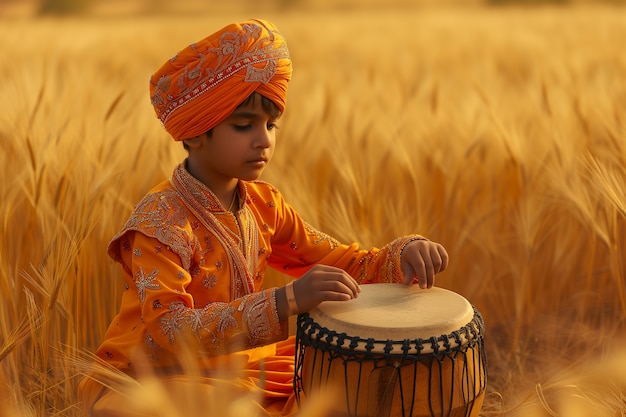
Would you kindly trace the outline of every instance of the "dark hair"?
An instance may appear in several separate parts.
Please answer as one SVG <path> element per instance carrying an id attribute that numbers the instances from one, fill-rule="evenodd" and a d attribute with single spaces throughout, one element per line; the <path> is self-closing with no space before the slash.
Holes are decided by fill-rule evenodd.
<path id="1" fill-rule="evenodd" d="M 261 105 L 264 112 L 274 119 L 278 119 L 281 115 L 281 111 L 275 103 L 266 97 L 256 92 L 251 93 L 237 108 L 254 102 L 258 96 L 261 98 Z"/>
<path id="2" fill-rule="evenodd" d="M 247 105 L 254 102 L 258 96 L 259 98 L 260 96 L 262 109 L 272 118 L 277 119 L 281 114 L 281 112 L 274 102 L 257 92 L 253 92 L 242 102 L 236 108 Z M 212 135 L 212 129 L 205 133 L 209 139 Z M 183 141 L 183 146 L 185 150 L 189 151 L 189 146 Z"/>

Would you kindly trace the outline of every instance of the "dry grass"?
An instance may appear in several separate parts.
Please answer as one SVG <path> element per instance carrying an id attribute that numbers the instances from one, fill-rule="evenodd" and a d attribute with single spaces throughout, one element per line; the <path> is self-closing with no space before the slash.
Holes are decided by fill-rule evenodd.
<path id="1" fill-rule="evenodd" d="M 482 413 L 487 416 L 618 416 L 626 414 L 626 353 L 621 343 L 626 329 L 626 114 L 623 106 L 626 101 L 626 13 L 608 8 L 578 9 L 426 9 L 335 13 L 269 13 L 288 38 L 296 67 L 286 115 L 281 123 L 276 157 L 264 178 L 274 183 L 310 222 L 342 240 L 357 240 L 365 245 L 381 245 L 398 235 L 416 231 L 444 244 L 452 255 L 450 269 L 439 277 L 438 284 L 463 294 L 482 311 L 488 328 L 489 393 Z M 228 22 L 249 16 L 234 15 L 164 18 L 4 21 L 1 28 L 0 95 L 4 103 L 0 118 L 1 155 L 0 218 L 3 233 L 0 262 L 0 416 L 76 416 L 75 384 L 117 308 L 122 283 L 116 266 L 105 256 L 105 245 L 146 190 L 166 176 L 184 155 L 180 147 L 171 143 L 152 114 L 147 96 L 147 76 L 176 50 Z M 113 374 L 106 374 L 119 385 L 128 384 Z"/>

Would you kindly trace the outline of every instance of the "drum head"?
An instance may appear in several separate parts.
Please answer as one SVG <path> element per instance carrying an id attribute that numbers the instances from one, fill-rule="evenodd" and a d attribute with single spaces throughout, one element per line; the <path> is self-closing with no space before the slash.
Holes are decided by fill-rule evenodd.
<path id="1" fill-rule="evenodd" d="M 316 308 L 309 312 L 310 317 L 320 326 L 353 336 L 365 336 L 380 340 L 426 339 L 455 331 L 471 322 L 474 315 L 473 307 L 465 298 L 454 292 L 442 288 L 420 289 L 417 285 L 391 284 L 369 284 L 361 286 L 361 292 L 357 298 L 347 301 L 331 301 L 323 302 Z"/>

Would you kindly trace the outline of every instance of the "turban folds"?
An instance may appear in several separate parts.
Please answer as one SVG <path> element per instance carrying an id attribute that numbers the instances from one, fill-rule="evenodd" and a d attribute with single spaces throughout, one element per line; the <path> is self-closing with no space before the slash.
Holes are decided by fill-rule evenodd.
<path id="1" fill-rule="evenodd" d="M 207 132 L 225 119 L 253 92 L 259 93 L 272 101 L 284 113 L 288 82 L 291 77 L 292 65 L 285 39 L 271 22 L 260 20 L 250 20 L 242 23 L 229 25 L 200 41 L 185 48 L 165 63 L 150 79 L 150 91 L 151 101 L 157 116 L 175 140 L 184 140 Z"/>

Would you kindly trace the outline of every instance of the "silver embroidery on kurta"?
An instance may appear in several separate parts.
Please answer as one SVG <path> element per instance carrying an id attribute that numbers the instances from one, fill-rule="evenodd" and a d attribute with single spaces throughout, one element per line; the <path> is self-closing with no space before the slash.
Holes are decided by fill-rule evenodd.
<path id="1" fill-rule="evenodd" d="M 319 244 L 323 242 L 327 242 L 330 248 L 330 249 L 334 249 L 339 246 L 339 241 L 328 235 L 316 229 L 307 223 L 305 221 L 304 226 L 306 231 L 308 235 L 314 238 L 313 244 Z"/>
<path id="2" fill-rule="evenodd" d="M 228 329 L 238 327 L 237 319 L 234 316 L 235 308 L 227 303 L 211 303 L 210 308 L 198 309 L 193 309 L 188 307 L 182 302 L 175 302 L 170 304 L 169 311 L 160 321 L 161 325 L 162 335 L 167 337 L 171 344 L 175 344 L 177 335 L 182 334 L 192 334 L 200 340 L 208 335 L 211 346 L 218 347 L 225 334 Z"/>
<path id="3" fill-rule="evenodd" d="M 155 238 L 179 256 L 183 266 L 188 271 L 190 267 L 193 249 L 198 243 L 193 235 L 188 233 L 185 229 L 188 225 L 188 212 L 178 198 L 178 194 L 172 189 L 168 188 L 160 192 L 150 194 L 144 197 L 138 204 L 122 229 L 112 240 L 109 246 L 109 253 L 113 259 L 121 262 L 120 248 L 120 239 L 127 231 L 132 230 L 138 231 L 147 236 Z"/>
<path id="4" fill-rule="evenodd" d="M 152 337 L 149 332 L 146 331 L 144 338 L 144 343 L 149 353 L 150 360 L 157 361 L 159 360 L 158 353 L 161 349 L 161 348 Z"/>
<path id="5" fill-rule="evenodd" d="M 144 304 L 146 297 L 146 290 L 155 290 L 160 289 L 160 285 L 156 281 L 156 276 L 159 272 L 159 270 L 155 269 L 151 272 L 149 274 L 145 274 L 142 266 L 140 266 L 136 274 L 137 279 L 135 282 L 137 289 L 139 299 L 142 305 Z"/>
<path id="6" fill-rule="evenodd" d="M 244 296 L 242 302 L 237 309 L 243 313 L 242 320 L 248 331 L 250 339 L 250 346 L 255 346 L 272 337 L 272 324 L 268 321 L 268 317 L 265 313 L 270 306 L 265 291 Z"/>

